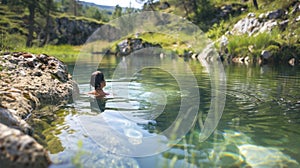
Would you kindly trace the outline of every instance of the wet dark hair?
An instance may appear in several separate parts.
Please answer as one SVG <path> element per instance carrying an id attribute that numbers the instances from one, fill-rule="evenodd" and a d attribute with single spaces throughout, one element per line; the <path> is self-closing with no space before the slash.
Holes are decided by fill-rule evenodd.
<path id="1" fill-rule="evenodd" d="M 91 76 L 90 83 L 95 89 L 97 89 L 101 86 L 101 82 L 105 81 L 104 78 L 104 76 L 102 72 L 100 71 L 96 71 L 94 72 L 93 72 Z"/>

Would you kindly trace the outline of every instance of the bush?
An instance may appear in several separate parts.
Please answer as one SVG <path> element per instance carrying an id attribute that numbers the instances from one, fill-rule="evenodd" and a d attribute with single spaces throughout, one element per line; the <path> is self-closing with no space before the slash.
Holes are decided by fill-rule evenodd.
<path id="1" fill-rule="evenodd" d="M 2 51 L 6 51 L 15 50 L 16 48 L 20 48 L 25 47 L 26 39 L 26 37 L 22 35 L 18 34 L 13 34 L 9 35 L 5 34 L 2 34 L 1 40 L 2 39 L 0 42 L 0 50 Z"/>
<path id="2" fill-rule="evenodd" d="M 218 39 L 224 34 L 225 34 L 225 32 L 226 28 L 225 30 L 224 20 L 222 20 L 219 24 L 215 23 L 212 27 L 212 29 L 211 27 L 207 33 L 207 36 L 213 40 L 217 40 Z"/>

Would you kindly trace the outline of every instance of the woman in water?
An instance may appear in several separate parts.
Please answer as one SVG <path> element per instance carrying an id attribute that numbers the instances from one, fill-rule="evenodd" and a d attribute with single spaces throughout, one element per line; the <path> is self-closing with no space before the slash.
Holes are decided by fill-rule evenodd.
<path id="1" fill-rule="evenodd" d="M 90 81 L 91 87 L 92 85 L 95 89 L 96 90 L 92 91 L 88 93 L 94 95 L 97 97 L 103 97 L 109 94 L 107 92 L 106 94 L 103 90 L 103 89 L 106 85 L 106 81 L 105 81 L 103 73 L 100 71 L 96 71 L 92 73 Z"/>

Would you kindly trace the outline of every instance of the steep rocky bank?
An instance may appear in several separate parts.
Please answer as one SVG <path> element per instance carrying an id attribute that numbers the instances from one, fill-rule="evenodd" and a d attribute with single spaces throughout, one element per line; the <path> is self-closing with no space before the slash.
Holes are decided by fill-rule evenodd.
<path id="1" fill-rule="evenodd" d="M 229 27 L 226 32 L 217 42 L 219 42 L 221 55 L 226 59 L 230 59 L 229 61 L 240 63 L 256 62 L 263 63 L 273 63 L 288 64 L 293 66 L 299 64 L 300 60 L 299 56 L 300 52 L 299 48 L 300 44 L 299 34 L 300 16 L 300 1 L 292 1 L 287 3 L 285 7 L 272 10 L 265 12 L 260 11 L 250 12 L 245 11 L 246 16 L 242 18 Z"/>
<path id="2" fill-rule="evenodd" d="M 0 162 L 8 166 L 17 167 L 15 166 L 28 167 L 47 167 L 50 163 L 47 153 L 32 137 L 28 136 L 33 134 L 34 130 L 32 127 L 27 124 L 26 120 L 31 117 L 32 110 L 37 110 L 44 105 L 50 104 L 55 105 L 64 104 L 68 102 L 72 99 L 72 93 L 74 88 L 77 92 L 77 85 L 72 81 L 71 76 L 68 72 L 66 66 L 62 62 L 55 58 L 44 54 L 37 55 L 26 53 L 7 53 L 0 56 L 0 86 L 0 150 Z"/>
<path id="3" fill-rule="evenodd" d="M 48 41 L 44 43 L 56 44 L 54 45 L 64 44 L 79 45 L 84 44 L 90 35 L 99 28 L 104 24 L 102 24 L 94 21 L 81 18 L 81 19 L 69 17 L 58 17 L 56 18 L 52 18 L 52 23 L 48 29 L 49 32 L 43 28 L 38 28 L 37 31 L 38 37 L 43 43 L 46 39 Z M 47 38 L 45 37 L 48 36 Z"/>

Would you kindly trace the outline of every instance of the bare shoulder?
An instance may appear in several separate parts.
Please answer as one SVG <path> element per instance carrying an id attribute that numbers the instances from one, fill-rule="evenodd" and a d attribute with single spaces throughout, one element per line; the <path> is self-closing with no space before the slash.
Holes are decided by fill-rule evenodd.
<path id="1" fill-rule="evenodd" d="M 96 95 L 97 94 L 96 91 L 91 91 L 89 92 L 85 93 L 87 94 Z"/>

